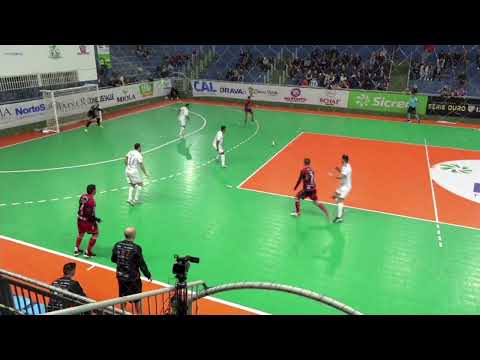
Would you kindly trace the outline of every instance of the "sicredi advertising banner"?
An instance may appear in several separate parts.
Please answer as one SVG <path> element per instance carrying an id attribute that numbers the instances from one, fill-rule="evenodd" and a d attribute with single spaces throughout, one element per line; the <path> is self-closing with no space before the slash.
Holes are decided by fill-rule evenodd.
<path id="1" fill-rule="evenodd" d="M 389 112 L 406 114 L 411 95 L 405 94 L 384 92 L 351 90 L 349 95 L 348 104 L 348 109 L 367 110 L 381 112 Z M 427 103 L 427 96 L 421 95 L 416 95 L 418 100 L 417 107 L 417 113 L 422 115 L 426 113 Z"/>
<path id="2" fill-rule="evenodd" d="M 239 99 L 246 99 L 249 95 L 254 100 L 272 102 L 291 103 L 328 106 L 342 108 L 346 108 L 348 104 L 348 91 L 301 87 L 251 84 L 231 82 L 214 81 L 206 80 L 192 80 L 192 86 L 193 96 L 204 97 L 219 97 Z"/>
<path id="3" fill-rule="evenodd" d="M 123 104 L 144 100 L 148 98 L 161 97 L 168 95 L 171 88 L 171 83 L 170 79 L 163 79 L 158 81 L 135 84 L 121 87 L 117 87 L 102 89 L 98 92 L 100 104 L 102 108 L 107 108 Z M 46 120 L 54 116 L 51 101 L 43 99 L 30 101 L 0 105 L 0 129 L 4 129 L 29 124 Z M 58 117 L 62 117 L 86 113 L 92 105 L 97 100 L 97 94 L 95 90 L 90 92 L 84 92 L 56 98 L 56 106 Z"/>

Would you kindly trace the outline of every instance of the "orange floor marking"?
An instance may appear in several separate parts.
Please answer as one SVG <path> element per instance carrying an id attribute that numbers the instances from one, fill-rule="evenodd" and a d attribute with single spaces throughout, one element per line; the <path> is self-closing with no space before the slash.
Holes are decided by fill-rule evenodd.
<path id="1" fill-rule="evenodd" d="M 310 157 L 316 174 L 319 199 L 323 201 L 332 202 L 331 197 L 340 182 L 327 174 L 337 166 L 341 166 L 341 157 L 345 152 L 350 156 L 353 172 L 352 176 L 353 188 L 346 202 L 349 206 L 430 220 L 435 220 L 424 147 L 414 146 L 391 142 L 376 141 L 306 133 L 301 135 L 244 184 L 240 188 L 269 192 L 283 195 L 294 196 L 296 192 L 293 188 L 296 182 L 305 157 Z"/>
<path id="2" fill-rule="evenodd" d="M 74 261 L 77 265 L 76 278 L 82 286 L 88 297 L 97 300 L 104 300 L 118 297 L 118 287 L 114 269 L 105 268 L 95 264 L 94 268 L 90 270 L 92 263 L 87 262 L 80 258 L 75 258 L 50 252 L 33 247 L 24 245 L 0 237 L 0 268 L 29 277 L 50 284 L 52 281 L 61 276 L 64 263 Z M 198 313 L 204 315 L 253 315 L 254 312 L 249 311 L 217 302 L 209 299 L 201 299 L 198 305 Z M 163 288 L 163 286 L 153 283 L 147 281 L 143 281 L 143 291 Z M 153 300 L 150 304 L 154 310 Z"/>

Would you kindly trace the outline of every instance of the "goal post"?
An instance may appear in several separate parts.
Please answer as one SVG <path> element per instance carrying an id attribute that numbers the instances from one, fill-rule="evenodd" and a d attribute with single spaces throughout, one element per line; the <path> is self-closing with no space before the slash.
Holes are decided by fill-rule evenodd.
<path id="1" fill-rule="evenodd" d="M 42 132 L 48 132 L 59 133 L 61 128 L 62 118 L 72 115 L 79 115 L 86 116 L 90 106 L 81 111 L 74 114 L 66 114 L 58 109 L 58 102 L 63 102 L 74 101 L 80 97 L 87 95 L 91 97 L 95 97 L 98 102 L 100 102 L 100 100 L 98 84 L 90 84 L 82 86 L 66 88 L 54 90 L 41 90 L 42 96 L 49 110 L 50 108 L 46 122 L 46 127 Z M 101 120 L 103 121 L 102 113 L 100 110 L 99 115 Z"/>

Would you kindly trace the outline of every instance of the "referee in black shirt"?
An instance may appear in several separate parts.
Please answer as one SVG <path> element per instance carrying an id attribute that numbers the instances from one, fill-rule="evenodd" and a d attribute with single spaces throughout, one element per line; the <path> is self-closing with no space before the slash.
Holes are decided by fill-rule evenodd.
<path id="1" fill-rule="evenodd" d="M 81 296 L 87 297 L 79 282 L 73 279 L 75 275 L 76 264 L 72 262 L 64 265 L 63 270 L 64 276 L 55 280 L 52 284 L 52 286 L 62 289 Z M 72 302 L 65 299 L 57 299 L 54 293 L 48 306 L 48 312 L 59 310 L 77 305 L 75 302 Z M 58 295 L 63 297 L 65 295 Z"/>
<path id="2" fill-rule="evenodd" d="M 136 228 L 130 227 L 125 230 L 125 240 L 116 243 L 113 247 L 111 261 L 117 264 L 117 269 L 116 274 L 119 286 L 119 297 L 136 294 L 142 292 L 142 282 L 140 276 L 140 270 L 151 282 L 151 274 L 146 264 L 142 254 L 142 248 L 134 243 L 136 236 Z M 135 302 L 135 307 L 138 314 L 142 314 L 141 300 Z"/>

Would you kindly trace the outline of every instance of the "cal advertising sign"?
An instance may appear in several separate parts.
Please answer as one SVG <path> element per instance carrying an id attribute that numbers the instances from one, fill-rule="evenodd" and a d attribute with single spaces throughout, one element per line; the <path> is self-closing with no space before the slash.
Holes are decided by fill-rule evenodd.
<path id="1" fill-rule="evenodd" d="M 329 106 L 347 108 L 349 92 L 340 90 L 330 90 L 317 88 L 265 85 L 230 82 L 203 80 L 193 80 L 192 85 L 193 95 L 203 97 L 219 97 L 239 99 L 246 99 L 249 95 L 254 100 L 270 102 L 277 102 L 295 104 L 303 104 Z"/>

